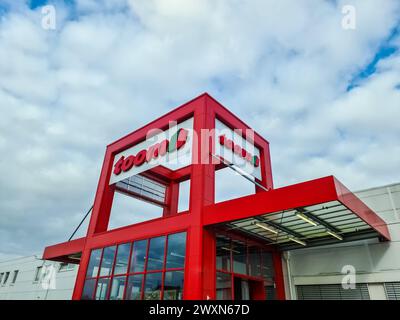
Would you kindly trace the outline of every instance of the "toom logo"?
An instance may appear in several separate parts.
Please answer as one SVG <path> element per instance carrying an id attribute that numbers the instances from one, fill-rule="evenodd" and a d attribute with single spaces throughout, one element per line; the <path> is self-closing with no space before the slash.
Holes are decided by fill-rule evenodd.
<path id="1" fill-rule="evenodd" d="M 151 161 L 151 160 L 159 158 L 169 153 L 176 151 L 180 149 L 184 146 L 187 141 L 188 137 L 188 130 L 181 128 L 172 136 L 170 140 L 166 139 L 159 143 L 154 144 L 147 149 L 140 150 L 136 155 L 121 156 L 119 160 L 115 163 L 113 173 L 118 176 L 122 172 L 126 172 L 130 170 L 134 167 L 139 167 L 146 163 Z"/>
<path id="2" fill-rule="evenodd" d="M 228 139 L 225 135 L 221 135 L 220 137 L 219 135 L 219 143 L 225 147 L 230 150 L 235 154 L 244 159 L 250 163 L 255 167 L 259 167 L 260 163 L 260 160 L 258 156 L 253 155 L 239 145 L 234 143 L 233 140 Z"/>

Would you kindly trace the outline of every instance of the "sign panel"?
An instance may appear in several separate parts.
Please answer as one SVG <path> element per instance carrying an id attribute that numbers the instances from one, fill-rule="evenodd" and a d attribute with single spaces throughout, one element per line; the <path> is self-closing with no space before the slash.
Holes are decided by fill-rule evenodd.
<path id="1" fill-rule="evenodd" d="M 216 130 L 215 145 L 215 154 L 220 157 L 239 168 L 248 175 L 261 180 L 260 151 L 253 143 L 243 138 L 239 130 L 234 131 L 219 120 L 216 120 L 215 126 Z M 254 133 L 250 128 L 246 134 L 248 136 Z"/>
<path id="2" fill-rule="evenodd" d="M 149 138 L 138 144 L 115 155 L 110 181 L 110 185 L 130 177 L 160 165 L 162 165 L 173 170 L 176 170 L 191 164 L 192 156 L 193 126 L 193 117 L 172 127 L 165 131 L 157 130 L 159 132 L 149 132 Z"/>

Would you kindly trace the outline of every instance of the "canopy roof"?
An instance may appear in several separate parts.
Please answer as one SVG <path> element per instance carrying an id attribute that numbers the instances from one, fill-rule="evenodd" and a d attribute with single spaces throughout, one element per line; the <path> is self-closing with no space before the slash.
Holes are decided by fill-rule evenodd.
<path id="1" fill-rule="evenodd" d="M 278 246 L 282 250 L 286 250 L 372 238 L 378 238 L 382 240 L 389 240 L 390 238 L 386 224 L 383 220 L 337 180 L 331 176 L 306 182 L 224 202 L 208 207 L 205 214 L 206 225 L 222 227 L 227 230 L 234 230 Z"/>

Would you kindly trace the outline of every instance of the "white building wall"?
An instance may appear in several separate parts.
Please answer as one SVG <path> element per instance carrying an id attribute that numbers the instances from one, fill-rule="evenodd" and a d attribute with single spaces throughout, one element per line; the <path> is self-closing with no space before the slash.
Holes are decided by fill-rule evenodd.
<path id="1" fill-rule="evenodd" d="M 3 274 L 0 286 L 0 300 L 43 300 L 47 299 L 52 300 L 71 300 L 72 293 L 78 268 L 76 265 L 69 265 L 67 269 L 60 269 L 60 263 L 42 260 L 36 256 L 29 256 L 0 262 L 0 275 Z M 38 281 L 35 281 L 35 277 L 38 267 L 42 267 Z M 18 275 L 14 284 L 12 283 L 14 270 L 18 270 Z M 6 272 L 10 272 L 8 280 L 4 283 Z"/>
<path id="2" fill-rule="evenodd" d="M 379 242 L 375 240 L 368 240 L 321 247 L 296 250 L 288 252 L 289 261 L 284 261 L 285 266 L 289 265 L 289 269 L 285 271 L 286 275 L 290 271 L 292 290 L 287 290 L 287 297 L 290 297 L 290 292 L 294 293 L 292 299 L 296 299 L 296 285 L 341 284 L 344 276 L 342 270 L 347 266 L 354 267 L 356 283 L 369 283 L 369 291 L 371 299 L 381 299 L 384 291 L 383 282 L 400 282 L 400 184 L 393 185 L 356 192 L 357 196 L 379 215 L 388 225 L 392 242 Z"/>

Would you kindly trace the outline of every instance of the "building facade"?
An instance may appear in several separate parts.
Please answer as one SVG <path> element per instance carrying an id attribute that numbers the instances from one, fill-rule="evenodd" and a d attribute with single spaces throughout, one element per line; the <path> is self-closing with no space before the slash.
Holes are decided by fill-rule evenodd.
<path id="1" fill-rule="evenodd" d="M 391 236 L 391 242 L 380 242 L 373 239 L 361 241 L 357 241 L 339 245 L 290 251 L 285 254 L 283 259 L 285 274 L 287 278 L 286 282 L 291 284 L 291 288 L 287 287 L 287 296 L 293 299 L 361 299 L 384 300 L 389 299 L 400 300 L 400 183 L 356 192 L 356 195 L 378 214 L 387 223 Z M 341 285 L 348 271 L 355 272 L 356 285 L 354 290 L 344 290 Z"/>
<path id="2" fill-rule="evenodd" d="M 346 246 L 340 245 L 323 246 L 318 248 L 288 251 L 283 254 L 282 260 L 285 283 L 285 295 L 287 299 L 301 300 L 306 299 L 360 299 L 383 300 L 400 300 L 400 252 L 398 235 L 400 234 L 400 184 L 395 184 L 354 192 L 360 198 L 388 224 L 393 241 L 381 243 L 367 240 L 347 244 Z M 68 264 L 51 261 L 44 261 L 38 256 L 29 256 L 0 262 L 0 300 L 19 299 L 41 300 L 48 299 L 67 300 L 71 299 L 78 269 L 78 264 Z M 342 284 L 345 274 L 343 268 L 350 265 L 355 267 L 356 288 L 344 290 Z M 50 266 L 54 267 L 55 287 L 47 286 L 49 280 L 45 275 L 46 269 Z M 273 285 L 268 296 L 273 297 Z M 9 273 L 8 279 L 4 276 Z"/>
<path id="3" fill-rule="evenodd" d="M 304 271 L 287 252 L 299 252 L 298 259 L 313 255 L 316 251 L 304 252 L 330 245 L 348 246 L 364 240 L 390 246 L 391 237 L 387 223 L 376 213 L 335 178 L 330 176 L 274 189 L 268 142 L 208 94 L 204 94 L 107 146 L 106 152 L 87 233 L 85 237 L 47 247 L 42 255 L 45 260 L 80 264 L 71 299 L 216 299 L 255 300 L 295 298 L 294 290 L 284 290 L 287 286 L 292 287 L 290 279 L 300 280 Z M 142 222 L 109 229 L 111 212 L 121 194 L 126 202 L 135 199 L 160 208 L 162 215 Z M 215 200 L 219 174 L 223 170 L 234 170 L 243 180 L 252 182 L 253 191 L 250 195 L 219 202 Z M 179 207 L 183 184 L 189 185 L 188 208 L 182 212 Z M 241 181 L 236 188 L 243 186 Z"/>
<path id="4" fill-rule="evenodd" d="M 71 299 L 78 269 L 77 264 L 68 264 L 51 261 L 43 261 L 40 256 L 28 256 L 0 262 L 0 300 L 69 300 Z"/>

